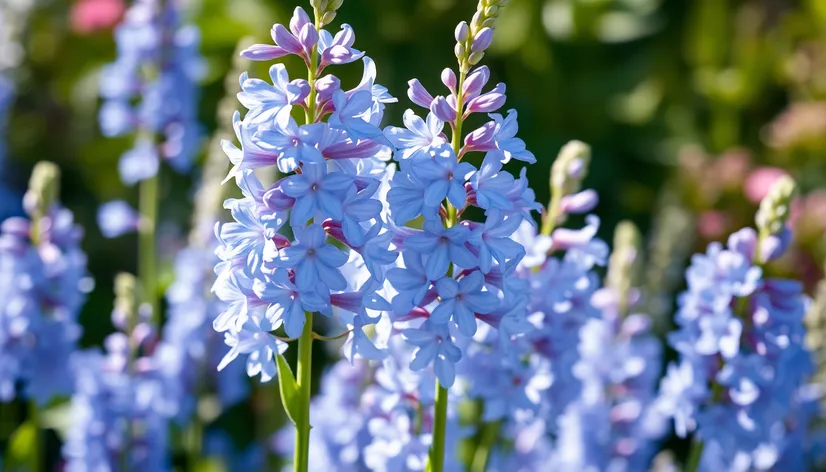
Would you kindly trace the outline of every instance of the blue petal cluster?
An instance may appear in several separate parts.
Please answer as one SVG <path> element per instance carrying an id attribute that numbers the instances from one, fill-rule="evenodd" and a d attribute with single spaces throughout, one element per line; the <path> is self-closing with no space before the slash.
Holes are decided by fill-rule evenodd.
<path id="1" fill-rule="evenodd" d="M 130 334 L 115 332 L 106 339 L 104 353 L 97 349 L 77 353 L 73 358 L 75 382 L 71 405 L 71 424 L 62 450 L 68 472 L 96 470 L 139 470 L 170 471 L 169 452 L 169 419 L 175 414 L 177 407 L 176 397 L 178 393 L 174 376 L 167 375 L 168 363 L 171 359 L 163 354 L 164 349 L 158 349 L 154 355 L 134 357 L 138 350 L 150 348 L 155 336 L 147 322 L 143 320 Z M 125 328 L 123 317 L 113 316 L 115 322 L 121 329 Z"/>
<path id="2" fill-rule="evenodd" d="M 122 180 L 129 185 L 154 176 L 157 172 L 161 160 L 166 160 L 176 171 L 185 172 L 191 165 L 202 134 L 197 118 L 198 94 L 197 82 L 202 74 L 202 59 L 199 54 L 200 35 L 196 26 L 181 24 L 179 1 L 137 0 L 127 11 L 123 21 L 115 30 L 118 53 L 116 61 L 106 66 L 101 75 L 100 94 L 104 101 L 100 109 L 100 126 L 105 136 L 120 136 L 137 132 L 138 137 L 133 148 L 120 158 L 119 169 Z"/>
<path id="3" fill-rule="evenodd" d="M 53 396 L 70 393 L 73 382 L 69 360 L 82 331 L 78 321 L 78 315 L 92 284 L 86 270 L 86 256 L 80 247 L 83 230 L 75 224 L 70 211 L 54 203 L 45 216 L 35 221 L 16 216 L 5 220 L 0 227 L 0 337 L 0 400 L 9 401 L 16 397 L 16 384 L 22 381 L 24 397 L 45 405 Z"/>
<path id="4" fill-rule="evenodd" d="M 523 221 L 532 221 L 531 211 L 539 209 L 525 177 L 525 168 L 517 179 L 501 167 L 512 158 L 533 164 L 535 158 L 517 137 L 516 111 L 510 109 L 507 118 L 491 113 L 489 122 L 468 134 L 457 151 L 442 131 L 447 123 L 455 134 L 457 121 L 474 113 L 495 111 L 505 103 L 504 83 L 482 93 L 490 75 L 489 68 L 482 66 L 470 71 L 459 91 L 455 72 L 447 68 L 441 76 L 449 95 L 433 97 L 415 78 L 409 82 L 408 95 L 412 102 L 430 111 L 424 120 L 409 109 L 404 114 L 405 128 L 387 127 L 383 134 L 394 147 L 399 169 L 393 176 L 387 196 L 394 232 L 394 244 L 403 254 L 403 266 L 388 270 L 388 278 L 398 293 L 392 300 L 394 320 L 419 320 L 401 332 L 405 339 L 417 348 L 411 366 L 415 371 L 433 365 L 441 385 L 451 387 L 456 377 L 455 364 L 462 358 L 462 350 L 456 345 L 455 334 L 467 340 L 478 332 L 480 320 L 498 328 L 502 316 L 526 317 L 526 304 L 521 304 L 522 312 L 516 309 L 519 300 L 528 297 L 527 285 L 510 283 L 514 273 L 526 250 L 511 238 Z M 473 205 L 483 210 L 486 218 L 483 222 L 461 221 L 454 226 L 446 223 L 450 206 L 460 214 Z M 474 153 L 485 153 L 479 169 L 465 159 Z M 420 216 L 424 222 L 421 230 L 404 226 Z M 510 331 L 506 336 L 520 334 Z"/>
<path id="5" fill-rule="evenodd" d="M 274 354 L 283 353 L 288 346 L 272 333 L 282 327 L 289 338 L 301 336 L 305 323 L 305 312 L 317 312 L 330 317 L 334 310 L 351 314 L 345 320 L 354 332 L 354 350 L 361 356 L 377 358 L 381 356 L 362 329 L 379 321 L 378 313 L 389 308 L 389 303 L 376 292 L 385 279 L 385 267 L 395 261 L 397 254 L 389 250 L 392 238 L 381 215 L 383 207 L 378 190 L 384 176 L 389 149 L 379 127 L 385 104 L 396 101 L 377 83 L 374 61 L 352 47 L 355 35 L 347 24 L 335 35 L 316 27 L 304 10 L 298 7 L 287 27 L 277 24 L 273 28 L 274 45 L 255 45 L 241 53 L 252 60 L 268 60 L 290 54 L 300 56 L 311 70 L 312 82 L 302 79 L 290 80 L 285 67 L 279 63 L 270 68 L 270 82 L 241 74 L 239 100 L 249 110 L 243 118 L 236 112 L 234 125 L 240 148 L 228 141 L 222 145 L 233 166 L 227 179 L 234 177 L 244 198 L 227 200 L 224 205 L 231 213 L 234 221 L 215 227 L 220 246 L 215 252 L 222 261 L 214 267 L 218 277 L 212 289 L 227 306 L 212 324 L 231 348 L 219 366 L 219 370 L 241 354 L 247 359 L 247 373 L 268 382 L 276 373 Z M 344 91 L 337 76 L 326 74 L 328 66 L 360 61 L 364 68 L 362 79 L 355 88 Z M 367 268 L 370 282 L 353 288 L 341 271 L 348 261 Z M 254 174 L 254 169 L 275 165 L 285 176 L 266 188 Z M 304 108 L 307 122 L 299 124 L 293 116 L 295 108 Z"/>
<path id="6" fill-rule="evenodd" d="M 700 465 L 700 470 L 748 470 L 773 468 L 791 444 L 797 429 L 803 427 L 794 419 L 801 404 L 800 388 L 813 371 L 811 359 L 803 344 L 804 328 L 802 322 L 807 302 L 800 283 L 792 280 L 763 278 L 761 268 L 753 261 L 759 244 L 755 230 L 747 228 L 730 235 L 727 246 L 711 243 L 706 253 L 695 255 L 686 273 L 688 289 L 679 297 L 679 309 L 676 315 L 677 330 L 670 334 L 668 342 L 679 354 L 679 361 L 669 366 L 661 387 L 660 409 L 673 418 L 677 433 L 683 436 L 694 430 L 704 445 Z"/>

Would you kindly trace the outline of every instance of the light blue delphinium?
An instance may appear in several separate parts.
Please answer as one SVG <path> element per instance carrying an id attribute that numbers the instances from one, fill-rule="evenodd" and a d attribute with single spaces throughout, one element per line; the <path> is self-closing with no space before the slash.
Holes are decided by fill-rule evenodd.
<path id="1" fill-rule="evenodd" d="M 288 345 L 273 333 L 283 327 L 288 337 L 299 337 L 304 330 L 307 312 L 316 312 L 328 317 L 335 313 L 340 322 L 351 330 L 350 353 L 373 358 L 383 357 L 362 330 L 380 319 L 367 312 L 390 306 L 377 292 L 384 280 L 386 267 L 394 262 L 397 255 L 389 250 L 391 241 L 381 214 L 383 207 L 378 192 L 385 170 L 389 149 L 379 127 L 385 104 L 395 101 L 376 81 L 375 63 L 354 47 L 354 31 L 346 24 L 334 35 L 316 26 L 325 26 L 331 16 L 319 10 L 316 24 L 301 7 L 295 9 L 288 26 L 274 25 L 272 32 L 275 45 L 256 44 L 241 53 L 247 59 L 267 61 L 290 54 L 299 56 L 311 68 L 310 80 L 290 79 L 284 66 L 274 65 L 270 71 L 271 83 L 242 74 L 240 100 L 249 110 L 243 118 L 237 113 L 233 121 L 240 147 L 226 141 L 223 147 L 233 166 L 227 178 L 234 178 L 245 197 L 224 202 L 234 221 L 216 226 L 220 262 L 215 269 L 218 276 L 213 290 L 228 306 L 213 323 L 216 330 L 223 333 L 230 350 L 221 368 L 241 354 L 248 358 L 248 374 L 261 373 L 263 382 L 275 376 L 275 355 L 284 352 Z M 335 76 L 327 73 L 330 66 L 362 60 L 364 70 L 361 82 L 355 89 L 345 90 Z M 341 274 L 347 262 L 365 267 L 375 283 L 354 286 Z M 252 172 L 256 168 L 276 166 L 285 176 L 266 188 Z M 304 108 L 305 120 L 296 119 L 295 109 Z"/>
<path id="2" fill-rule="evenodd" d="M 67 471 L 76 472 L 92 470 L 142 470 L 165 471 L 171 470 L 169 437 L 169 421 L 178 413 L 181 395 L 185 394 L 175 374 L 179 364 L 184 361 L 165 345 L 157 345 L 157 333 L 152 327 L 147 316 L 138 313 L 135 297 L 136 279 L 130 275 L 122 274 L 115 278 L 116 304 L 111 318 L 118 331 L 105 338 L 105 350 L 93 349 L 76 353 L 72 360 L 75 379 L 75 387 L 71 402 L 71 422 L 62 451 Z"/>
<path id="3" fill-rule="evenodd" d="M 99 114 L 100 127 L 104 135 L 109 137 L 135 135 L 134 145 L 121 156 L 118 167 L 121 180 L 128 186 L 156 177 L 162 162 L 167 162 L 176 172 L 186 172 L 191 168 L 203 134 L 197 118 L 199 91 L 198 82 L 203 73 L 203 61 L 198 50 L 200 45 L 200 33 L 196 26 L 182 23 L 180 0 L 136 0 L 125 13 L 123 21 L 116 29 L 117 57 L 115 61 L 105 66 L 101 74 L 100 95 L 103 100 Z M 114 237 L 135 230 L 137 221 L 123 205 L 112 202 L 101 207 L 97 218 L 105 237 Z"/>
<path id="4" fill-rule="evenodd" d="M 6 402 L 16 397 L 15 385 L 20 381 L 23 385 L 23 396 L 34 400 L 39 404 L 45 404 L 54 396 L 71 392 L 73 382 L 68 362 L 82 331 L 77 319 L 92 283 L 86 271 L 86 256 L 79 245 L 83 234 L 82 229 L 74 224 L 72 213 L 57 202 L 59 171 L 54 164 L 42 162 L 35 167 L 25 201 L 25 208 L 30 218 L 12 217 L 3 222 L 0 231 L 0 298 L 3 302 L 0 311 L 0 396 Z"/>
<path id="5" fill-rule="evenodd" d="M 514 276 L 514 271 L 526 250 L 511 239 L 523 220 L 532 220 L 531 211 L 539 209 L 525 179 L 516 179 L 500 166 L 512 158 L 531 163 L 536 160 L 517 137 L 516 112 L 512 110 L 506 120 L 494 112 L 505 104 L 504 83 L 482 93 L 490 77 L 489 68 L 477 65 L 490 41 L 492 30 L 487 24 L 494 24 L 500 5 L 496 2 L 481 2 L 471 26 L 463 22 L 456 29 L 458 72 L 446 68 L 441 80 L 447 88 L 446 96 L 432 96 L 417 79 L 410 80 L 408 94 L 413 103 L 428 110 L 423 118 L 408 109 L 404 115 L 404 128 L 388 126 L 383 133 L 394 148 L 399 170 L 393 177 L 387 197 L 395 232 L 394 243 L 404 255 L 404 266 L 390 270 L 387 276 L 399 294 L 392 301 L 397 319 L 404 319 L 415 311 L 419 322 L 401 334 L 418 349 L 410 366 L 418 370 L 434 365 L 442 388 L 451 387 L 455 379 L 455 364 L 462 356 L 462 345 L 507 302 L 527 293 L 527 286 L 501 282 Z M 466 134 L 461 133 L 463 121 L 472 113 L 489 113 L 490 121 Z M 462 212 L 473 205 L 484 211 L 485 218 L 483 222 L 461 221 Z M 425 220 L 421 230 L 403 227 L 418 216 Z M 471 163 L 474 155 L 484 156 L 481 170 Z M 513 331 L 505 337 L 521 334 Z M 454 339 L 458 333 L 463 340 Z"/>
<path id="6" fill-rule="evenodd" d="M 783 253 L 789 230 L 783 227 L 794 190 L 794 181 L 782 178 L 772 188 L 762 203 L 756 219 L 759 232 L 747 227 L 731 235 L 726 246 L 716 243 L 710 244 L 706 253 L 695 255 L 686 273 L 688 288 L 680 297 L 676 320 L 678 329 L 669 335 L 669 343 L 680 355 L 679 361 L 670 367 L 662 385 L 660 409 L 674 418 L 676 433 L 682 436 L 695 431 L 695 448 L 702 445 L 698 471 L 772 469 L 794 443 L 800 423 L 794 419 L 801 406 L 800 389 L 813 370 L 811 357 L 803 344 L 805 330 L 802 322 L 807 302 L 801 282 L 765 277 L 761 266 Z"/>

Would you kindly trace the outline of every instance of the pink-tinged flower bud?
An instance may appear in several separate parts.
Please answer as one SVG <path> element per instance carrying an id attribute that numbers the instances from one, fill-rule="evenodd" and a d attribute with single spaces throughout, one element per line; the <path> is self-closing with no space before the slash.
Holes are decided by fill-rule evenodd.
<path id="1" fill-rule="evenodd" d="M 493 37 L 493 31 L 491 28 L 485 27 L 478 32 L 474 37 L 473 41 L 471 45 L 471 51 L 475 53 L 478 52 L 484 52 L 491 45 Z"/>
<path id="2" fill-rule="evenodd" d="M 313 24 L 308 24 L 301 28 L 301 32 L 297 36 L 299 42 L 302 46 L 305 54 L 309 57 L 312 53 L 313 49 L 315 48 L 319 38 L 317 30 Z"/>
<path id="3" fill-rule="evenodd" d="M 760 248 L 761 260 L 764 262 L 769 262 L 778 258 L 784 254 L 788 248 L 792 240 L 792 231 L 786 226 L 784 226 L 780 233 L 768 236 L 764 239 L 760 241 Z"/>
<path id="4" fill-rule="evenodd" d="M 284 211 L 292 208 L 295 203 L 295 199 L 286 195 L 281 188 L 281 182 L 279 181 L 271 188 L 264 193 L 263 202 L 269 210 L 278 211 Z"/>
<path id="5" fill-rule="evenodd" d="M 463 84 L 462 93 L 466 103 L 480 94 L 482 89 L 488 81 L 490 76 L 490 72 L 487 66 L 481 66 L 469 74 Z"/>
<path id="6" fill-rule="evenodd" d="M 494 140 L 495 132 L 495 122 L 491 121 L 468 134 L 465 138 L 464 143 L 465 148 L 463 152 L 480 151 L 486 151 L 494 149 L 496 148 Z"/>
<path id="7" fill-rule="evenodd" d="M 443 84 L 451 90 L 455 95 L 456 91 L 457 78 L 453 70 L 449 68 L 445 68 L 441 74 L 441 79 Z"/>
<path id="8" fill-rule="evenodd" d="M 466 113 L 487 113 L 495 111 L 503 106 L 506 100 L 504 83 L 499 83 L 493 90 L 474 98 L 468 102 Z"/>
<path id="9" fill-rule="evenodd" d="M 597 192 L 592 189 L 588 189 L 574 194 L 564 196 L 561 200 L 561 212 L 567 214 L 581 214 L 590 212 L 595 208 L 599 201 Z"/>
<path id="10" fill-rule="evenodd" d="M 295 36 L 293 36 L 282 24 L 275 24 L 272 29 L 271 35 L 276 45 L 282 48 L 292 54 L 300 54 L 303 50 L 301 45 Z"/>
<path id="11" fill-rule="evenodd" d="M 271 45 L 259 44 L 255 44 L 244 50 L 239 54 L 245 58 L 254 61 L 270 61 L 284 56 L 290 54 L 290 52 L 280 47 Z"/>
<path id="12" fill-rule="evenodd" d="M 457 113 L 455 109 L 451 108 L 449 104 L 445 98 L 441 96 L 437 96 L 431 104 L 430 109 L 431 111 L 436 117 L 445 122 L 452 122 L 456 119 Z"/>
<path id="13" fill-rule="evenodd" d="M 408 96 L 412 102 L 422 107 L 429 109 L 434 99 L 432 95 L 425 89 L 418 79 L 411 79 L 408 83 Z"/>
<path id="14" fill-rule="evenodd" d="M 332 96 L 335 91 L 340 89 L 340 81 L 335 75 L 326 75 L 316 81 L 316 89 L 318 93 L 318 98 L 319 102 L 325 102 L 331 100 Z"/>
<path id="15" fill-rule="evenodd" d="M 295 36 L 299 36 L 300 33 L 304 27 L 304 26 L 309 24 L 312 25 L 312 22 L 309 17 L 307 13 L 300 7 L 296 7 L 294 11 L 289 24 L 290 30 Z"/>
<path id="16" fill-rule="evenodd" d="M 469 29 L 468 25 L 464 20 L 457 25 L 454 34 L 457 42 L 463 42 L 467 40 L 469 36 Z"/>

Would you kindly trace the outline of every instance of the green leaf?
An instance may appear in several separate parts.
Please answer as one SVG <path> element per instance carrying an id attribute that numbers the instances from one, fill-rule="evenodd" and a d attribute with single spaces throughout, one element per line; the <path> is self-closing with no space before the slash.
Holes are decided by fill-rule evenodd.
<path id="1" fill-rule="evenodd" d="M 35 443 L 37 439 L 37 425 L 30 421 L 26 421 L 15 430 L 10 439 L 7 451 L 7 455 L 4 459 L 5 470 L 20 470 L 30 463 L 32 454 L 38 453 Z"/>
<path id="2" fill-rule="evenodd" d="M 301 409 L 301 399 L 299 393 L 299 387 L 294 376 L 292 371 L 283 355 L 278 354 L 277 358 L 278 378 L 280 394 L 283 406 L 288 416 L 293 423 L 297 425 L 296 420 L 299 416 Z"/>

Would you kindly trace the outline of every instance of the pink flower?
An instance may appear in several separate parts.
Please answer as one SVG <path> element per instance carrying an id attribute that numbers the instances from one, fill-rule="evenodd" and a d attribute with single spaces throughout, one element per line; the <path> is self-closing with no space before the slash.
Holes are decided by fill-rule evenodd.
<path id="1" fill-rule="evenodd" d="M 717 239 L 724 235 L 726 232 L 728 224 L 728 215 L 721 211 L 715 210 L 703 211 L 698 217 L 697 224 L 697 229 L 700 235 L 706 240 L 712 240 Z"/>
<path id="2" fill-rule="evenodd" d="M 125 8 L 125 4 L 123 0 L 78 0 L 72 7 L 70 15 L 70 19 L 71 29 L 75 32 L 83 34 L 87 34 L 102 30 L 110 29 L 116 25 L 123 15 Z"/>
<path id="3" fill-rule="evenodd" d="M 774 167 L 760 167 L 750 173 L 747 177 L 744 186 L 744 192 L 748 200 L 755 204 L 757 204 L 765 197 L 773 183 L 780 177 L 787 174 L 784 170 Z"/>

